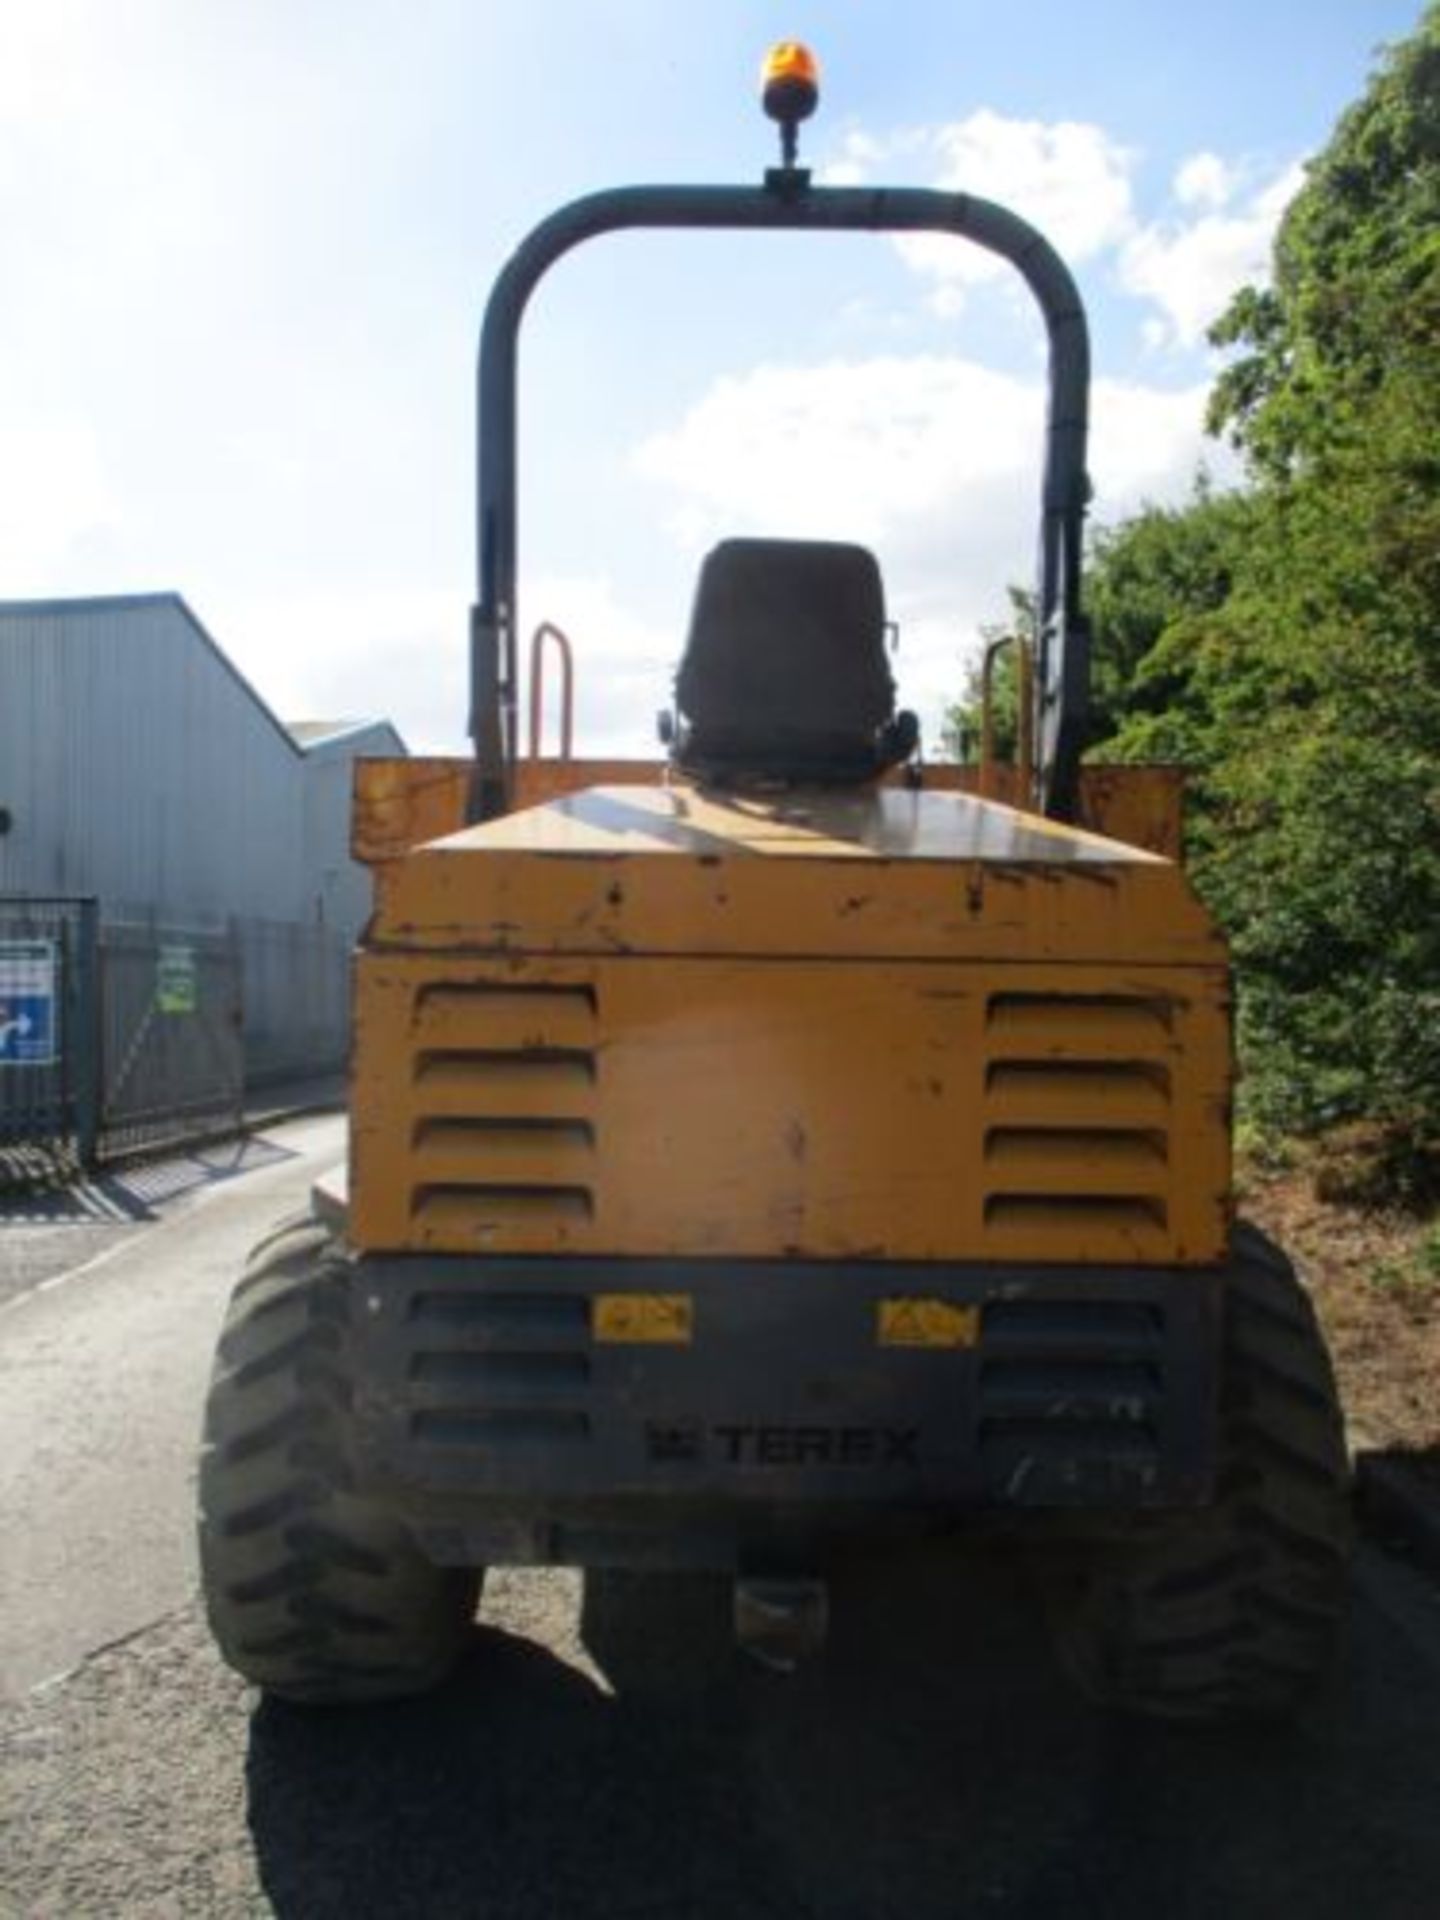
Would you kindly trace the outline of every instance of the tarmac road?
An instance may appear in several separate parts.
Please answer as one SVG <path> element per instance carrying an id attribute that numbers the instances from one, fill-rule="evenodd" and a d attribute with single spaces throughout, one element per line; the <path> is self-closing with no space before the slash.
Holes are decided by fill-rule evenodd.
<path id="1" fill-rule="evenodd" d="M 212 1655 L 193 1597 L 191 1461 L 199 1406 L 224 1297 L 245 1248 L 273 1218 L 299 1205 L 317 1168 L 336 1156 L 338 1121 L 278 1127 L 257 1169 L 210 1187 L 107 1246 L 99 1261 L 0 1309 L 0 1642 L 8 1701 L 0 1711 L 0 1915 L 406 1916 L 811 1920 L 980 1915 L 1426 1920 L 1440 1910 L 1440 1594 L 1372 1547 L 1360 1556 L 1351 1647 L 1333 1686 L 1296 1729 L 1205 1736 L 1102 1720 L 1073 1698 L 1052 1668 L 1029 1591 L 1013 1564 L 934 1550 L 847 1573 L 835 1585 L 833 1642 L 824 1660 L 788 1680 L 751 1667 L 731 1651 L 723 1582 L 516 1572 L 492 1575 L 473 1647 L 454 1683 L 430 1699 L 387 1709 L 309 1715 L 258 1702 Z"/>
<path id="2" fill-rule="evenodd" d="M 26 1289 L 0 1307 L 0 1544 L 4 1575 L 0 1611 L 0 1696 L 12 1695 L 154 1619 L 183 1600 L 195 1585 L 190 1471 L 211 1359 L 224 1307 L 248 1248 L 271 1220 L 302 1208 L 316 1175 L 344 1155 L 344 1120 L 329 1115 L 282 1125 L 240 1158 L 234 1148 L 172 1164 L 209 1175 L 145 1210 L 149 1216 L 113 1230 L 97 1254 L 87 1245 L 79 1267 L 54 1269 L 76 1227 L 58 1225 L 36 1246 L 34 1230 L 0 1222 L 0 1238 L 17 1231 L 27 1240 Z M 149 1187 L 165 1191 L 154 1170 Z"/>

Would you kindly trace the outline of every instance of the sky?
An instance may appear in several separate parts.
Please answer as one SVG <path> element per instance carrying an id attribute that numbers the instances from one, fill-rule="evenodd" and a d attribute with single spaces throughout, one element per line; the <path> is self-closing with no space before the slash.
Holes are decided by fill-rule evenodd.
<path id="1" fill-rule="evenodd" d="M 1202 435 L 1203 400 L 1218 364 L 1204 331 L 1238 285 L 1264 277 L 1276 221 L 1381 47 L 1414 29 L 1420 0 L 1210 0 L 1203 8 L 1134 0 L 986 0 L 604 0 L 0 0 L 0 599 L 177 590 L 282 718 L 388 716 L 416 751 L 463 751 L 467 616 L 474 593 L 474 347 L 489 282 L 527 230 L 559 203 L 601 187 L 663 181 L 755 183 L 774 158 L 774 131 L 757 108 L 758 62 L 775 39 L 804 38 L 821 60 L 822 102 L 801 150 L 821 181 L 949 187 L 1003 201 L 1044 230 L 1075 271 L 1090 313 L 1094 352 L 1091 465 L 1098 522 L 1185 497 L 1202 462 L 1218 485 L 1236 480 L 1233 458 Z M 1029 579 L 1037 522 L 1044 374 L 1043 329 L 1011 271 L 955 239 L 642 234 L 596 240 L 551 271 L 526 316 L 521 362 L 521 628 L 557 620 L 576 646 L 580 751 L 646 755 L 679 658 L 698 561 L 718 538 L 741 533 L 859 539 L 876 548 L 900 634 L 896 676 L 932 747 L 984 623 L 1004 616 L 1007 583 Z"/>

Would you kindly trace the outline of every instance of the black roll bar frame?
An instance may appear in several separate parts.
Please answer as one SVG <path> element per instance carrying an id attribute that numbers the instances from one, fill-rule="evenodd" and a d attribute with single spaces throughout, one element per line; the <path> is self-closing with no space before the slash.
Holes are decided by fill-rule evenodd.
<path id="1" fill-rule="evenodd" d="M 804 169 L 771 169 L 761 186 L 639 186 L 598 192 L 565 205 L 531 230 L 498 276 L 487 303 L 481 334 L 477 381 L 477 602 L 471 615 L 471 702 L 469 730 L 476 754 L 468 809 L 471 821 L 493 818 L 509 809 L 517 749 L 517 385 L 519 329 L 529 298 L 546 271 L 575 246 L 606 233 L 636 229 L 934 232 L 970 240 L 1008 260 L 1024 277 L 1041 310 L 1048 334 L 1048 402 L 1039 541 L 1034 733 L 1037 750 L 1036 806 L 1053 818 L 1073 820 L 1088 698 L 1088 638 L 1080 603 L 1082 532 L 1089 491 L 1086 460 L 1090 366 L 1087 317 L 1068 267 L 1040 232 L 1003 206 L 965 194 L 911 188 L 813 187 Z"/>

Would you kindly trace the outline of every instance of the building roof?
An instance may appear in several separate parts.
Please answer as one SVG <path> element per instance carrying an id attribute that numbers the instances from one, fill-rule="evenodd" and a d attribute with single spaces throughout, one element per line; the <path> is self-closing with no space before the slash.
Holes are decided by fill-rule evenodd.
<path id="1" fill-rule="evenodd" d="M 332 720 L 312 720 L 294 720 L 285 722 L 286 728 L 296 742 L 303 746 L 322 738 L 363 728 L 371 723 L 366 721 L 350 719 Z"/>
<path id="2" fill-rule="evenodd" d="M 391 721 L 382 717 L 332 720 L 308 720 L 288 722 L 287 727 L 292 737 L 306 754 L 322 751 L 370 736 L 384 734 L 389 736 L 389 752 L 408 753 L 408 747 Z"/>
<path id="3" fill-rule="evenodd" d="M 409 751 L 392 723 L 384 719 L 283 722 L 224 651 L 178 592 L 160 592 L 83 597 L 0 600 L 0 617 L 72 616 L 99 613 L 166 610 L 184 619 L 222 667 L 292 752 L 304 753 L 322 743 L 328 746 L 347 735 L 381 728 L 388 729 L 402 753 Z"/>

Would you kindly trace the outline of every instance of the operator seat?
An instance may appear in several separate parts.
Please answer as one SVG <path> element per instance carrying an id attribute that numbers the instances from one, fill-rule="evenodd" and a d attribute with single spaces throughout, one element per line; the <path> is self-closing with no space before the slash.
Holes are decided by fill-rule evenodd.
<path id="1" fill-rule="evenodd" d="M 914 714 L 895 712 L 894 685 L 886 656 L 883 590 L 877 561 L 858 545 L 816 541 L 732 538 L 715 547 L 703 562 L 675 691 L 680 719 L 672 757 L 679 768 L 708 784 L 727 787 L 864 783 L 910 756 L 919 736 Z"/>

